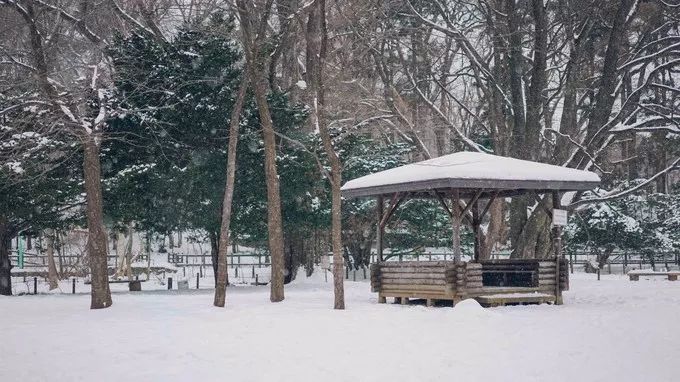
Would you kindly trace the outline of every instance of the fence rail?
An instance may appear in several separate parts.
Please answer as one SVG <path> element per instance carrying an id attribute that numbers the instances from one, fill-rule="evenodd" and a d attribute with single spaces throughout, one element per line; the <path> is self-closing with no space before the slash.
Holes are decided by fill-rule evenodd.
<path id="1" fill-rule="evenodd" d="M 659 251 L 651 255 L 635 252 L 613 252 L 606 261 L 605 267 L 620 266 L 624 269 L 635 267 L 641 268 L 661 266 L 669 267 L 673 266 L 680 267 L 680 251 Z M 249 253 L 238 253 L 228 255 L 228 267 L 232 268 L 253 266 L 260 268 L 271 266 L 269 256 L 265 254 Z M 197 266 L 212 267 L 212 257 L 208 254 L 201 255 L 176 253 L 167 253 L 167 262 L 178 267 L 190 267 Z M 419 253 L 395 253 L 386 255 L 386 261 L 419 261 L 450 260 L 454 258 L 452 252 L 423 252 Z M 597 254 L 580 250 L 575 251 L 567 249 L 565 254 L 572 272 L 573 268 L 597 261 Z M 40 268 L 48 266 L 47 256 L 44 254 L 27 252 L 24 256 L 24 268 Z M 74 266 L 81 265 L 82 255 L 55 255 L 55 262 L 60 266 Z M 109 265 L 118 267 L 118 256 L 114 255 L 107 256 Z M 504 259 L 510 257 L 509 253 L 497 253 L 492 255 L 492 259 Z M 18 254 L 13 250 L 9 258 L 13 264 L 18 264 Z M 138 254 L 135 261 L 148 261 L 148 254 Z M 373 263 L 377 261 L 377 255 L 371 255 L 369 262 Z M 464 261 L 470 257 L 463 256 Z"/>

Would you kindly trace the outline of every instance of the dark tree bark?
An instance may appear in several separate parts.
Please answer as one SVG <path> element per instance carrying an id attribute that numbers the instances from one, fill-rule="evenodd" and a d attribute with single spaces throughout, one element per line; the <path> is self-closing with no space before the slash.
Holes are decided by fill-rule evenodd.
<path id="1" fill-rule="evenodd" d="M 107 236 L 103 222 L 103 205 L 99 148 L 100 137 L 93 133 L 84 137 L 84 158 L 83 162 L 86 197 L 86 209 L 88 233 L 87 249 L 90 260 L 91 276 L 91 309 L 107 308 L 112 305 L 111 295 L 108 280 L 107 252 L 108 246 Z"/>
<path id="2" fill-rule="evenodd" d="M 530 150 L 526 150 L 526 126 L 525 103 L 522 76 L 522 31 L 520 27 L 521 19 L 520 11 L 516 7 L 516 0 L 506 0 L 505 9 L 507 14 L 508 36 L 509 45 L 508 49 L 507 66 L 512 107 L 512 144 L 511 155 L 517 158 L 528 159 Z M 516 197 L 511 200 L 510 211 L 510 237 L 512 246 L 516 247 L 522 228 L 526 223 L 528 218 L 527 210 L 528 203 L 525 197 Z"/>
<path id="3" fill-rule="evenodd" d="M 241 21 L 241 27 L 246 58 L 246 65 L 258 109 L 263 134 L 265 157 L 265 173 L 267 188 L 268 214 L 268 237 L 271 262 L 270 301 L 277 302 L 284 300 L 284 247 L 280 193 L 280 189 L 276 163 L 276 141 L 273 123 L 267 99 L 268 85 L 266 74 L 266 55 L 263 40 L 272 3 L 268 0 L 264 9 L 258 9 L 257 13 L 251 11 L 244 0 L 237 0 L 237 6 Z M 257 25 L 257 31 L 253 30 L 257 14 L 261 17 Z"/>
<path id="4" fill-rule="evenodd" d="M 211 246 L 211 261 L 215 280 L 216 284 L 219 270 L 218 267 L 219 261 L 218 256 L 219 258 L 219 242 L 218 233 L 214 232 L 209 232 L 209 238 Z"/>
<path id="5" fill-rule="evenodd" d="M 103 206 L 101 176 L 101 169 L 99 153 L 102 139 L 101 127 L 92 122 L 88 127 L 76 122 L 91 118 L 80 118 L 81 109 L 77 107 L 72 107 L 67 95 L 62 95 L 55 87 L 49 77 L 50 69 L 48 63 L 42 34 L 38 28 L 36 13 L 31 2 L 24 7 L 16 3 L 15 9 L 25 21 L 29 31 L 31 52 L 35 69 L 34 73 L 45 96 L 52 104 L 53 109 L 59 113 L 67 114 L 70 121 L 67 133 L 72 133 L 80 137 L 84 153 L 83 166 L 86 200 L 86 212 L 88 233 L 87 251 L 90 258 L 91 278 L 91 309 L 108 308 L 112 303 L 108 281 L 107 260 L 108 241 L 103 221 Z M 82 20 L 69 20 L 78 31 L 95 46 L 101 46 L 102 42 L 101 38 L 92 33 Z M 94 88 L 97 78 L 93 76 L 91 91 L 95 92 Z M 90 110 L 88 106 L 81 110 Z M 68 113 L 63 112 L 68 109 Z"/>
<path id="6" fill-rule="evenodd" d="M 227 260 L 227 251 L 229 247 L 230 231 L 230 226 L 236 166 L 236 153 L 239 134 L 239 128 L 240 116 L 247 91 L 247 73 L 242 73 L 242 77 L 237 96 L 230 118 L 229 137 L 226 176 L 226 183 L 222 207 L 222 212 L 217 262 L 216 283 L 214 301 L 214 305 L 218 307 L 224 307 L 226 302 L 226 287 L 228 283 Z"/>
<path id="7" fill-rule="evenodd" d="M 11 273 L 12 265 L 10 260 L 11 242 L 11 236 L 9 230 L 8 222 L 6 217 L 0 215 L 0 295 L 4 295 L 8 296 L 12 295 Z"/>
<path id="8" fill-rule="evenodd" d="M 616 97 L 617 80 L 619 73 L 617 65 L 624 40 L 627 35 L 625 29 L 629 14 L 636 1 L 634 0 L 621 0 L 621 1 L 613 20 L 603 64 L 601 74 L 598 82 L 599 88 L 594 101 L 593 110 L 589 117 L 586 130 L 587 136 L 585 141 L 590 148 L 598 148 L 606 137 L 606 132 L 600 130 L 607 122 L 611 114 Z M 591 160 L 580 152 L 574 158 L 573 164 L 580 168 Z"/>
<path id="9" fill-rule="evenodd" d="M 341 203 L 342 167 L 338 156 L 333 147 L 332 142 L 325 115 L 324 79 L 323 72 L 325 63 L 327 39 L 325 0 L 317 0 L 309 12 L 306 35 L 307 47 L 307 71 L 313 97 L 312 113 L 311 118 L 315 128 L 319 132 L 325 152 L 331 164 L 331 174 L 326 174 L 331 186 L 332 200 L 331 217 L 332 221 L 331 234 L 333 257 L 334 294 L 334 309 L 345 309 L 343 277 L 344 265 L 342 253 L 342 224 Z"/>
<path id="10" fill-rule="evenodd" d="M 46 243 L 46 252 L 48 264 L 48 270 L 49 290 L 53 290 L 58 288 L 58 281 L 59 279 L 54 256 L 54 231 L 50 229 L 46 231 L 45 239 Z"/>
<path id="11" fill-rule="evenodd" d="M 539 151 L 540 143 L 539 139 L 541 130 L 540 122 L 542 114 L 544 101 L 543 92 L 545 89 L 547 81 L 546 71 L 547 65 L 547 19 L 546 12 L 543 0 L 532 0 L 532 11 L 534 19 L 534 47 L 533 64 L 531 74 L 531 81 L 526 102 L 527 115 L 526 116 L 525 139 L 525 148 L 534 148 L 529 150 L 524 150 L 529 153 L 528 157 L 533 160 L 539 160 Z"/>

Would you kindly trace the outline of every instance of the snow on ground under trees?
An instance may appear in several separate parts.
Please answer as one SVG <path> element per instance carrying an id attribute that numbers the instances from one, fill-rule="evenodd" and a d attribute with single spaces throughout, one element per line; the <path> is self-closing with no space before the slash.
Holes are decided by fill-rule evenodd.
<path id="1" fill-rule="evenodd" d="M 563 306 L 526 306 L 483 309 L 470 301 L 453 308 L 379 304 L 366 282 L 346 282 L 347 311 L 333 311 L 332 281 L 325 283 L 322 272 L 286 287 L 286 301 L 275 304 L 268 302 L 268 287 L 229 287 L 226 310 L 212 307 L 212 291 L 208 289 L 178 293 L 158 290 L 138 293 L 115 293 L 112 308 L 89 311 L 89 294 L 0 297 L 0 327 L 3 333 L 0 381 L 126 381 L 441 381 L 677 381 L 680 352 L 680 283 L 660 279 L 632 282 L 622 276 L 605 276 L 597 282 L 594 275 L 575 274 Z"/>

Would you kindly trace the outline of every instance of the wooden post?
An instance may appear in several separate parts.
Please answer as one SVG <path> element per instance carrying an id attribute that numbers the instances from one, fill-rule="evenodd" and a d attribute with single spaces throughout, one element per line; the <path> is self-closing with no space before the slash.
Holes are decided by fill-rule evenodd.
<path id="1" fill-rule="evenodd" d="M 75 294 L 76 292 L 76 280 L 75 276 L 72 280 L 72 294 Z"/>
<path id="2" fill-rule="evenodd" d="M 384 200 L 382 196 L 378 196 L 377 201 L 377 226 L 376 245 L 377 259 L 379 263 L 383 261 L 383 240 L 384 228 L 381 224 L 383 217 Z"/>
<path id="3" fill-rule="evenodd" d="M 473 225 L 474 247 L 474 261 L 478 261 L 480 257 L 482 244 L 481 241 L 481 223 L 482 217 L 480 216 L 478 203 L 477 199 L 475 199 L 471 208 L 472 209 L 473 221 L 472 220 Z"/>
<path id="4" fill-rule="evenodd" d="M 461 212 L 459 206 L 460 195 L 458 189 L 454 189 L 452 199 L 452 220 L 453 238 L 452 243 L 454 258 L 455 263 L 461 261 L 460 235 L 460 230 Z"/>
<path id="5" fill-rule="evenodd" d="M 560 262 L 563 256 L 562 249 L 562 243 L 561 239 L 562 231 L 562 226 L 553 226 L 553 243 L 555 254 L 555 263 L 556 261 L 555 270 L 555 300 L 555 304 L 560 305 L 563 303 L 561 286 L 560 283 Z M 552 191 L 552 199 L 553 209 L 560 209 L 561 205 L 560 196 L 558 191 Z"/>

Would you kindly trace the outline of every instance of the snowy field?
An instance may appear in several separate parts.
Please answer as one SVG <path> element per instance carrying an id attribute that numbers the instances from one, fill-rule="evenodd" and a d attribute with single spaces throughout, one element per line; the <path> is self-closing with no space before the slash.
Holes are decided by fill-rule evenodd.
<path id="1" fill-rule="evenodd" d="M 89 311 L 89 294 L 0 297 L 0 327 L 3 333 L 0 381 L 445 381 L 670 381 L 678 379 L 680 352 L 680 283 L 660 279 L 631 282 L 621 276 L 605 276 L 598 282 L 593 275 L 575 274 L 563 306 L 531 306 L 482 309 L 476 303 L 464 302 L 453 308 L 379 304 L 365 282 L 346 282 L 347 311 L 332 311 L 332 282 L 325 283 L 323 273 L 286 287 L 286 302 L 274 304 L 268 302 L 268 287 L 241 286 L 228 288 L 228 309 L 212 308 L 212 290 L 194 290 L 182 293 L 158 290 L 132 294 L 116 291 L 112 309 Z"/>

